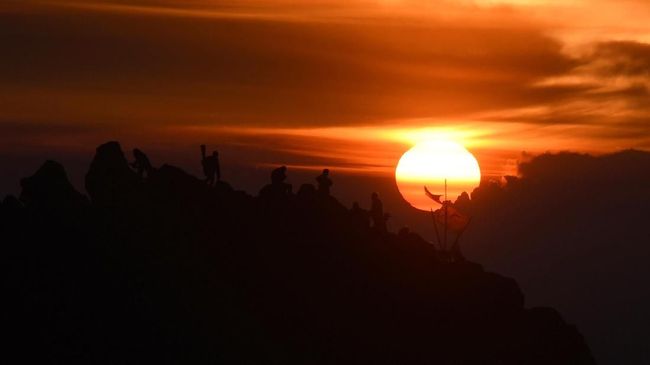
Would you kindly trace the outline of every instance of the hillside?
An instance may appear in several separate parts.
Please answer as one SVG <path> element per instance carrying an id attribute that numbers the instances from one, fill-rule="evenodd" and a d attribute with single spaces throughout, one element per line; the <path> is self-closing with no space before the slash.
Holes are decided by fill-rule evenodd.
<path id="1" fill-rule="evenodd" d="M 118 143 L 110 142 L 99 147 L 86 177 L 87 198 L 72 187 L 61 164 L 48 160 L 33 176 L 23 179 L 21 197 L 5 197 L 0 208 L 0 228 L 2 233 L 4 292 L 3 311 L 8 351 L 27 362 L 76 363 L 370 364 L 589 364 L 595 363 L 579 332 L 551 308 L 525 308 L 523 296 L 515 280 L 484 271 L 479 264 L 447 257 L 413 232 L 394 234 L 371 228 L 363 211 L 348 209 L 331 196 L 319 194 L 313 186 L 303 185 L 292 195 L 267 184 L 256 198 L 220 182 L 213 187 L 175 167 L 163 165 L 144 180 L 131 170 Z"/>

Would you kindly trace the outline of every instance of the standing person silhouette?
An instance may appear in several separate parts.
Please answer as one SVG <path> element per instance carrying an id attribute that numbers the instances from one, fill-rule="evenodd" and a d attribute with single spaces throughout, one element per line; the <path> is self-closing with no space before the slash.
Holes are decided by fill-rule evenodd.
<path id="1" fill-rule="evenodd" d="M 271 179 L 272 185 L 274 189 L 282 194 L 292 194 L 292 185 L 284 182 L 287 178 L 287 166 L 281 166 L 281 167 L 274 169 L 271 174 Z"/>
<path id="2" fill-rule="evenodd" d="M 145 172 L 148 178 L 153 168 L 147 155 L 137 148 L 133 148 L 133 155 L 135 160 L 130 164 L 136 171 L 141 178 L 145 178 L 144 177 Z"/>
<path id="3" fill-rule="evenodd" d="M 202 162 L 201 160 L 206 183 L 211 186 L 213 186 L 215 182 L 215 176 L 217 181 L 221 181 L 220 171 L 219 156 L 218 151 L 214 150 L 211 156 L 206 156 L 206 146 L 201 144 Z"/>
<path id="4" fill-rule="evenodd" d="M 329 196 L 330 194 L 330 188 L 333 184 L 332 180 L 329 177 L 329 169 L 325 169 L 321 172 L 323 173 L 315 178 L 318 184 L 318 193 L 324 196 Z"/>
<path id="5" fill-rule="evenodd" d="M 384 214 L 383 205 L 377 193 L 373 192 L 371 196 L 371 203 L 370 216 L 373 222 L 373 227 L 381 232 L 386 232 L 387 230 L 386 222 L 389 214 Z"/>
<path id="6" fill-rule="evenodd" d="M 287 167 L 286 166 L 282 166 L 272 170 L 271 175 L 271 183 L 277 185 L 284 183 L 287 177 L 286 173 L 287 169 Z"/>

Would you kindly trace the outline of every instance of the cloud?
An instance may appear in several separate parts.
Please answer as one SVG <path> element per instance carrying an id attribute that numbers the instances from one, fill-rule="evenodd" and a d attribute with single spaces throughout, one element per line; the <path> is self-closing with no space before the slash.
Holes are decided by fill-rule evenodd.
<path id="1" fill-rule="evenodd" d="M 4 113 L 21 114 L 30 101 L 42 103 L 56 94 L 67 107 L 81 97 L 90 110 L 78 116 L 70 110 L 55 110 L 47 105 L 36 109 L 46 116 L 56 112 L 62 120 L 68 112 L 74 118 L 142 120 L 161 124 L 160 111 L 176 121 L 186 119 L 207 123 L 287 125 L 324 125 L 369 123 L 388 119 L 436 116 L 457 116 L 476 111 L 515 107 L 544 101 L 551 97 L 547 91 L 528 87 L 532 81 L 568 72 L 574 61 L 561 54 L 561 44 L 542 34 L 538 28 L 511 20 L 508 26 L 496 26 L 489 21 L 443 20 L 433 17 L 426 22 L 410 22 L 387 14 L 371 21 L 341 17 L 328 21 L 308 19 L 300 22 L 287 20 L 174 17 L 81 10 L 57 9 L 3 17 L 3 42 L 13 53 L 2 61 L 3 92 L 17 101 L 5 105 Z M 177 107 L 168 100 L 177 100 L 184 108 Z M 120 111 L 111 115 L 112 107 Z"/>
<path id="2" fill-rule="evenodd" d="M 612 41 L 597 44 L 593 52 L 585 57 L 585 61 L 594 71 L 603 76 L 650 76 L 650 45 L 642 43 L 630 41 Z"/>
<path id="3" fill-rule="evenodd" d="M 510 145 L 490 145 L 490 149 L 511 150 L 511 158 L 531 146 L 540 135 L 554 135 L 554 140 L 544 143 L 554 150 L 575 146 L 597 153 L 623 147 L 648 148 L 648 122 L 647 43 L 610 41 L 592 44 L 580 52 L 568 52 L 566 40 L 551 35 L 556 26 L 515 4 L 447 2 L 431 6 L 423 2 L 325 1 L 302 3 L 275 1 L 152 1 L 119 1 L 15 2 L 0 13 L 0 39 L 7 51 L 0 61 L 0 119 L 34 126 L 82 124 L 109 138 L 124 137 L 134 129 L 149 142 L 164 140 L 166 127 L 222 126 L 282 128 L 342 127 L 407 125 L 453 127 L 471 123 L 518 134 L 509 140 Z M 552 10 L 563 17 L 558 4 L 535 4 L 530 6 L 545 14 Z"/>
<path id="4" fill-rule="evenodd" d="M 582 330 L 600 363 L 642 363 L 648 357 L 644 337 L 645 325 L 650 319 L 647 309 L 650 304 L 650 297 L 644 289 L 650 273 L 647 263 L 650 252 L 646 210 L 650 201 L 650 152 L 625 151 L 598 157 L 576 153 L 542 154 L 520 165 L 520 178 L 502 186 L 486 184 L 474 191 L 469 209 L 473 212 L 473 226 L 467 232 L 463 244 L 468 255 L 490 268 L 516 277 L 527 294 L 527 304 L 556 306 Z"/>
<path id="5" fill-rule="evenodd" d="M 647 61 L 648 44 L 640 40 L 615 41 L 603 39 L 578 46 L 556 31 L 578 32 L 602 21 L 611 32 L 618 30 L 603 20 L 611 2 L 519 5 L 515 2 L 498 2 L 344 1 L 332 0 L 312 2 L 274 1 L 35 1 L 5 2 L 0 7 L 0 123 L 4 153 L 16 155 L 44 147 L 77 151 L 113 138 L 151 148 L 168 145 L 166 156 L 182 153 L 204 138 L 237 149 L 241 163 L 258 164 L 281 162 L 314 168 L 329 159 L 338 167 L 390 172 L 391 165 L 408 146 L 389 137 L 406 128 L 420 134 L 420 128 L 486 131 L 466 141 L 477 154 L 486 175 L 496 176 L 512 169 L 521 152 L 576 150 L 600 153 L 629 147 L 650 149 Z M 351 147 L 340 136 L 373 136 Z M 295 128 L 303 134 L 281 137 L 271 132 Z M 209 130 L 226 126 L 238 128 L 239 135 Z M 643 5 L 625 2 L 618 11 Z M 326 137 L 318 133 L 321 128 L 332 128 Z M 260 132 L 254 139 L 245 130 Z M 642 15 L 629 24 L 639 25 Z M 364 153 L 349 153 L 354 148 Z"/>
<path id="6" fill-rule="evenodd" d="M 624 148 L 636 148 L 647 149 L 650 144 L 650 64 L 647 59 L 650 54 L 650 44 L 628 41 L 610 41 L 592 44 L 580 54 L 572 57 L 576 65 L 563 74 L 542 79 L 536 82 L 534 86 L 550 92 L 560 90 L 570 91 L 560 97 L 550 98 L 540 104 L 524 108 L 489 112 L 479 117 L 494 121 L 525 123 L 542 127 L 549 126 L 556 126 L 565 131 L 567 135 L 580 140 L 579 147 L 573 146 L 566 149 L 600 152 Z"/>
<path id="7" fill-rule="evenodd" d="M 205 142 L 221 149 L 226 177 L 254 192 L 268 176 L 268 165 L 282 163 L 301 168 L 334 167 L 338 192 L 356 199 L 372 190 L 380 191 L 391 211 L 408 208 L 395 190 L 390 168 L 406 147 L 382 136 L 401 128 L 446 127 L 486 129 L 476 154 L 488 175 L 497 175 L 520 159 L 520 151 L 575 150 L 599 153 L 630 147 L 650 149 L 650 43 L 646 2 L 557 2 L 520 7 L 516 2 L 476 2 L 355 1 L 247 1 L 243 2 L 158 0 L 122 1 L 24 1 L 0 4 L 0 152 L 5 180 L 13 183 L 53 155 L 66 163 L 108 139 L 119 139 L 127 146 L 141 146 L 156 161 L 164 161 L 199 170 L 197 144 Z M 641 213 L 649 206 L 646 156 L 638 151 L 599 157 L 567 154 L 546 155 L 521 166 L 522 179 L 518 188 L 483 187 L 476 201 L 476 225 L 466 238 L 468 254 L 520 279 L 534 304 L 556 304 L 585 331 L 604 360 L 635 339 L 640 327 L 630 325 L 631 336 L 616 332 L 645 315 L 639 307 L 649 304 L 644 292 L 648 238 Z M 357 143 L 337 136 L 371 134 L 358 126 L 370 126 L 385 131 Z M 339 174 L 351 170 L 384 174 L 381 179 Z M 86 161 L 77 161 L 72 180 L 82 181 Z M 301 170 L 306 180 L 292 176 L 294 183 L 313 180 L 313 172 Z M 302 134 L 272 133 L 278 129 L 301 129 Z M 236 132 L 223 133 L 220 127 L 238 127 Z M 339 127 L 321 135 L 318 129 Z"/>

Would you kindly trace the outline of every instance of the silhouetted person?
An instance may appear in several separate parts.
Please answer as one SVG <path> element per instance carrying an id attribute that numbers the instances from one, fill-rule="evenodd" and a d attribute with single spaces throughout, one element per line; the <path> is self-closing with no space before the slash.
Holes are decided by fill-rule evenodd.
<path id="1" fill-rule="evenodd" d="M 371 205 L 370 216 L 373 222 L 373 227 L 381 232 L 387 232 L 386 222 L 389 216 L 383 212 L 383 205 L 377 193 L 373 192 L 371 198 Z"/>
<path id="2" fill-rule="evenodd" d="M 329 177 L 329 169 L 323 169 L 322 174 L 315 178 L 318 184 L 318 193 L 324 196 L 329 196 L 330 194 L 330 188 L 333 184 L 332 180 Z"/>
<path id="3" fill-rule="evenodd" d="M 286 166 L 282 166 L 271 171 L 271 180 L 272 184 L 278 184 L 282 183 L 286 180 L 287 176 L 286 174 L 287 168 Z"/>
<path id="4" fill-rule="evenodd" d="M 145 172 L 148 178 L 153 168 L 147 155 L 137 148 L 133 149 L 133 155 L 135 160 L 130 164 L 136 171 L 141 178 L 145 178 L 144 177 Z"/>
<path id="5" fill-rule="evenodd" d="M 369 221 L 369 216 L 367 211 L 363 209 L 359 206 L 358 202 L 353 202 L 353 204 L 350 213 L 350 217 L 352 222 L 355 227 L 362 229 L 366 229 L 370 226 Z"/>
<path id="6" fill-rule="evenodd" d="M 204 174 L 206 178 L 205 180 L 208 185 L 212 186 L 215 182 L 215 176 L 217 181 L 221 181 L 219 158 L 218 151 L 214 150 L 211 156 L 206 156 L 206 146 L 201 144 L 202 161 L 202 165 Z"/>
<path id="7" fill-rule="evenodd" d="M 281 166 L 271 171 L 271 183 L 263 187 L 260 191 L 260 197 L 267 200 L 283 201 L 292 194 L 292 185 L 284 182 L 287 178 L 287 166 Z M 311 189 L 315 189 L 312 185 Z M 304 197 L 304 194 L 301 195 Z"/>
<path id="8" fill-rule="evenodd" d="M 411 232 L 409 227 L 403 226 L 405 227 L 400 228 L 397 235 L 401 238 L 404 239 L 408 237 Z"/>
<path id="9" fill-rule="evenodd" d="M 292 188 L 291 184 L 285 183 L 287 176 L 286 174 L 287 168 L 286 166 L 281 166 L 281 167 L 274 169 L 271 174 L 271 181 L 274 186 L 280 190 L 287 194 L 292 194 Z"/>

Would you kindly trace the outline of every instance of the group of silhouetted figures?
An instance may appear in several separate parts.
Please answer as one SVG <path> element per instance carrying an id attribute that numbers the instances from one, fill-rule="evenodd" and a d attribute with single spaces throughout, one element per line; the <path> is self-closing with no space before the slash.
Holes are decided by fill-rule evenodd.
<path id="1" fill-rule="evenodd" d="M 353 220 L 357 227 L 369 227 L 371 221 L 374 228 L 381 232 L 387 232 L 387 221 L 390 215 L 384 212 L 383 205 L 377 193 L 373 192 L 371 196 L 371 208 L 369 212 L 361 208 L 357 202 L 353 203 L 351 214 Z M 271 171 L 271 184 L 266 187 L 260 192 L 260 196 L 268 195 L 269 191 L 276 197 L 289 198 L 292 194 L 292 185 L 286 182 L 288 170 L 286 166 L 281 166 Z M 317 184 L 316 195 L 322 198 L 326 198 L 330 196 L 330 192 L 333 182 L 330 177 L 330 169 L 323 169 L 321 174 L 315 177 Z M 312 184 L 304 184 L 298 192 L 299 196 L 304 189 L 313 188 Z"/>
<path id="2" fill-rule="evenodd" d="M 369 212 L 359 207 L 358 202 L 354 202 L 352 208 L 351 213 L 353 221 L 360 226 L 369 226 L 369 222 L 372 221 L 372 227 L 381 232 L 387 232 L 387 222 L 390 216 L 389 214 L 384 212 L 383 204 L 379 197 L 378 193 L 374 192 L 371 195 L 371 207 Z M 260 196 L 269 195 L 276 197 L 287 198 L 293 194 L 292 185 L 286 182 L 287 178 L 287 166 L 281 166 L 272 170 L 271 175 L 271 184 L 266 187 L 260 192 Z M 214 150 L 211 155 L 207 155 L 207 150 L 206 145 L 201 145 L 201 163 L 204 176 L 204 180 L 207 185 L 212 186 L 221 181 L 221 172 L 218 151 Z M 149 176 L 155 170 L 147 155 L 136 147 L 133 151 L 134 160 L 130 165 L 137 173 L 143 179 Z M 330 177 L 330 169 L 323 169 L 321 174 L 316 177 L 317 186 L 316 193 L 322 197 L 329 197 L 333 182 Z"/>
<path id="3" fill-rule="evenodd" d="M 86 195 L 76 190 L 59 162 L 48 160 L 32 175 L 20 180 L 20 198 L 9 196 L 0 201 L 0 235 L 2 244 L 3 300 L 4 357 L 21 359 L 23 363 L 94 364 L 138 363 L 181 364 L 333 364 L 414 365 L 437 364 L 536 365 L 555 364 L 594 365 L 579 333 L 552 310 L 525 310 L 523 296 L 514 280 L 484 271 L 480 265 L 452 257 L 406 227 L 387 233 L 387 215 L 379 195 L 373 192 L 365 210 L 357 202 L 347 207 L 336 200 L 332 171 L 319 169 L 305 184 L 290 186 L 299 174 L 290 166 L 274 166 L 268 169 L 270 180 L 255 197 L 230 187 L 221 171 L 218 152 L 201 147 L 200 169 L 198 151 L 194 151 L 198 178 L 173 165 L 158 165 L 137 148 L 127 157 L 117 141 L 99 145 L 84 178 Z"/>

